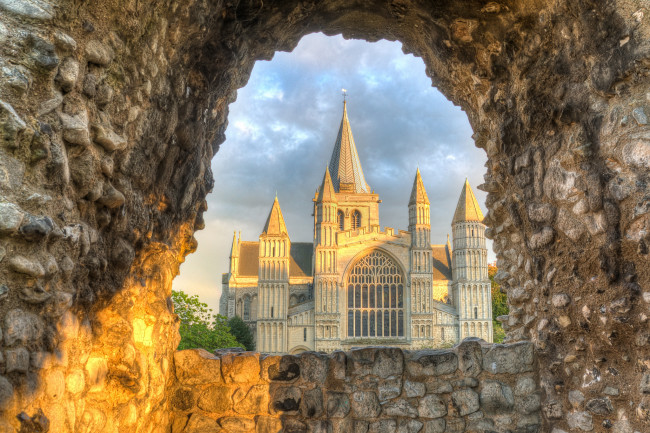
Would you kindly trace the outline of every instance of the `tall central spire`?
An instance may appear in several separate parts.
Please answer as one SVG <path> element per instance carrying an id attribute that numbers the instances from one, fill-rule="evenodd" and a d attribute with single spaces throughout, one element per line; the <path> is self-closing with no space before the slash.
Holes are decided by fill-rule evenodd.
<path id="1" fill-rule="evenodd" d="M 329 165 L 329 171 L 331 175 L 334 188 L 338 192 L 342 192 L 346 191 L 358 193 L 371 193 L 370 188 L 366 182 L 354 141 L 347 114 L 346 101 L 344 101 L 344 106 L 343 115 L 334 148 Z"/>

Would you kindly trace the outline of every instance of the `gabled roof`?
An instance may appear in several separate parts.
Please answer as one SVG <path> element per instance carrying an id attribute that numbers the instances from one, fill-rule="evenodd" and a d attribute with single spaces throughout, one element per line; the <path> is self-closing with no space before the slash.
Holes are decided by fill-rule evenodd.
<path id="1" fill-rule="evenodd" d="M 308 277 L 312 276 L 311 269 L 311 261 L 313 249 L 313 243 L 291 243 L 290 252 L 290 262 L 289 267 L 290 277 Z M 259 242 L 255 242 L 241 241 L 239 271 L 238 275 L 244 277 L 258 277 L 259 259 Z"/>
<path id="2" fill-rule="evenodd" d="M 325 173 L 323 180 L 319 189 L 317 200 L 319 202 L 333 202 L 337 201 L 336 198 L 335 192 L 329 170 L 327 167 Z"/>
<path id="3" fill-rule="evenodd" d="M 265 235 L 275 235 L 288 234 L 284 220 L 277 197 L 276 196 L 270 212 L 267 218 L 262 234 Z"/>
<path id="4" fill-rule="evenodd" d="M 460 196 L 452 222 L 453 225 L 458 222 L 471 221 L 475 221 L 482 222 L 484 217 L 474 194 L 467 179 L 466 180 L 461 192 Z"/>
<path id="5" fill-rule="evenodd" d="M 371 191 L 365 180 L 360 161 L 354 141 L 347 115 L 346 102 L 344 102 L 344 106 L 343 115 L 335 144 L 329 165 L 329 170 L 332 177 L 332 182 L 336 191 L 340 193 L 340 187 L 342 183 L 352 185 L 353 192 L 358 193 L 370 193 Z"/>
<path id="6" fill-rule="evenodd" d="M 410 198 L 409 205 L 425 203 L 423 204 L 430 204 L 421 176 L 420 172 L 418 167 L 416 174 Z"/>
<path id="7" fill-rule="evenodd" d="M 433 280 L 452 280 L 451 261 L 451 252 L 447 245 L 431 245 L 432 249 Z"/>

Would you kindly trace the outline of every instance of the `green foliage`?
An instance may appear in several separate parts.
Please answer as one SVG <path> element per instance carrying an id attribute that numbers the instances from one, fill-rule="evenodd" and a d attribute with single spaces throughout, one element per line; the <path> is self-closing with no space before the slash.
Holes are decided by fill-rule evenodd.
<path id="1" fill-rule="evenodd" d="M 179 316 L 180 322 L 179 332 L 181 336 L 181 340 L 177 349 L 181 350 L 195 348 L 202 348 L 209 351 L 213 351 L 220 348 L 237 347 L 243 347 L 231 333 L 227 323 L 227 318 L 223 316 L 213 314 L 211 309 L 208 308 L 207 304 L 200 302 L 198 295 L 194 295 L 190 296 L 182 291 L 172 291 L 172 300 L 174 304 L 175 313 Z"/>
<path id="2" fill-rule="evenodd" d="M 492 306 L 493 328 L 493 341 L 496 343 L 502 343 L 505 336 L 505 332 L 502 327 L 501 323 L 495 320 L 499 316 L 506 315 L 510 312 L 507 303 L 507 298 L 506 294 L 501 292 L 499 284 L 494 279 L 495 274 L 497 273 L 498 269 L 495 265 L 488 264 L 488 273 L 491 283 Z"/>
<path id="3" fill-rule="evenodd" d="M 255 344 L 252 333 L 248 325 L 238 316 L 235 316 L 228 320 L 228 325 L 230 328 L 231 334 L 233 334 L 239 343 L 244 346 L 247 351 L 255 351 Z"/>

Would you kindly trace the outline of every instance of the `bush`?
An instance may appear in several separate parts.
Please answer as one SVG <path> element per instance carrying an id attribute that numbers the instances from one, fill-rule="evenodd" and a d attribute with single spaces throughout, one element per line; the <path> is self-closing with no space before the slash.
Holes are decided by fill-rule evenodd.
<path id="1" fill-rule="evenodd" d="M 238 316 L 235 316 L 228 320 L 228 326 L 230 327 L 230 331 L 235 337 L 240 344 L 243 345 L 246 350 L 251 351 L 255 351 L 255 344 L 254 340 L 253 335 L 248 325 Z"/>

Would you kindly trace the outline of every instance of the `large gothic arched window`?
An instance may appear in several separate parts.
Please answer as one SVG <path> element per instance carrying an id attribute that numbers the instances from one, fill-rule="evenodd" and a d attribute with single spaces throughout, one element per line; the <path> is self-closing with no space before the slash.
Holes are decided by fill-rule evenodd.
<path id="1" fill-rule="evenodd" d="M 351 270 L 347 280 L 348 300 L 348 337 L 377 337 L 381 338 L 404 337 L 404 278 L 399 267 L 394 260 L 384 253 L 378 251 L 374 251 L 359 260 Z"/>

